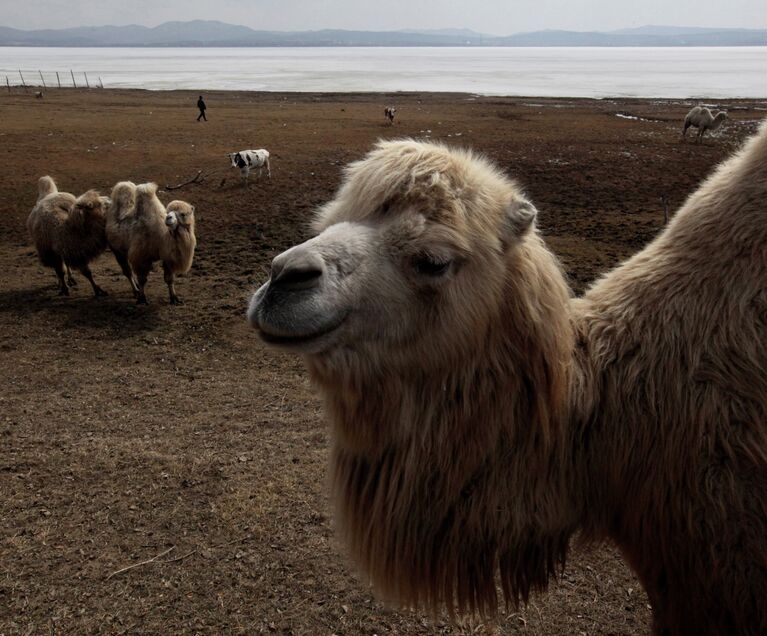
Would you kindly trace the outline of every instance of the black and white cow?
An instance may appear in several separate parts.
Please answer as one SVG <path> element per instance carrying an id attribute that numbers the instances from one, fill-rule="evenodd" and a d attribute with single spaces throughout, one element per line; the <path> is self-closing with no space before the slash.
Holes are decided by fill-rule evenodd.
<path id="1" fill-rule="evenodd" d="M 267 177 L 271 178 L 269 158 L 270 154 L 266 149 L 253 149 L 249 150 L 244 150 L 234 153 L 227 153 L 233 167 L 239 168 L 241 175 L 245 178 L 246 185 L 251 169 L 258 169 L 258 176 L 260 177 L 264 167 L 266 167 Z"/>
<path id="2" fill-rule="evenodd" d="M 396 108 L 392 107 L 386 107 L 385 110 L 385 116 L 388 120 L 390 125 L 393 125 L 396 111 Z"/>

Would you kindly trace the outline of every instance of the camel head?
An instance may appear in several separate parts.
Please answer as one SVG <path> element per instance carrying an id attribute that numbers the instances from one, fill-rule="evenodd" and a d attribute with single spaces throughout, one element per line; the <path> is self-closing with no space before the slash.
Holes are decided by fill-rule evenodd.
<path id="1" fill-rule="evenodd" d="M 721 111 L 716 114 L 713 120 L 711 127 L 710 126 L 711 130 L 715 130 L 719 128 L 723 124 L 727 118 L 727 114 L 725 111 Z"/>
<path id="2" fill-rule="evenodd" d="M 523 416 L 546 436 L 564 406 L 572 335 L 567 310 L 570 293 L 558 264 L 534 229 L 536 210 L 517 185 L 481 156 L 438 144 L 403 140 L 379 142 L 365 158 L 350 165 L 335 198 L 320 209 L 313 223 L 317 236 L 274 257 L 270 279 L 252 296 L 247 317 L 266 343 L 303 354 L 312 378 L 326 397 L 337 406 L 328 406 L 335 424 L 346 428 L 336 439 L 371 446 L 396 433 L 388 426 L 353 424 L 338 403 L 354 402 L 354 395 L 368 398 L 373 390 L 381 402 L 398 403 L 405 393 L 421 391 L 417 401 L 428 395 L 441 402 L 452 385 L 461 393 L 471 384 L 493 377 L 499 391 L 537 391 L 535 413 Z M 411 415 L 392 415 L 402 423 Z"/>
<path id="3" fill-rule="evenodd" d="M 317 236 L 278 255 L 272 262 L 270 279 L 253 296 L 248 313 L 250 322 L 268 344 L 306 354 L 330 374 L 339 366 L 356 366 L 358 372 L 411 367 L 430 357 L 430 367 L 449 364 L 475 346 L 476 334 L 487 330 L 504 292 L 507 259 L 533 227 L 536 210 L 516 186 L 482 158 L 437 144 L 403 140 L 379 142 L 364 159 L 350 165 L 336 197 L 319 211 L 314 223 Z"/>
<path id="4" fill-rule="evenodd" d="M 109 198 L 104 196 L 100 196 L 98 192 L 94 190 L 89 190 L 76 199 L 70 213 L 70 218 L 82 222 L 91 218 L 101 220 L 105 220 L 107 211 L 111 202 Z"/>
<path id="5" fill-rule="evenodd" d="M 170 231 L 174 230 L 178 225 L 178 217 L 174 211 L 169 211 L 166 213 L 165 224 Z"/>
<path id="6" fill-rule="evenodd" d="M 169 230 L 173 231 L 182 228 L 192 232 L 194 231 L 195 220 L 194 215 L 195 207 L 186 202 L 178 200 L 174 200 L 167 205 L 165 223 Z"/>
<path id="7" fill-rule="evenodd" d="M 569 524 L 536 511 L 536 494 L 547 493 L 555 479 L 564 482 L 561 453 L 549 451 L 562 437 L 573 337 L 568 311 L 569 291 L 556 260 L 535 231 L 536 210 L 517 186 L 481 156 L 436 144 L 404 140 L 379 142 L 365 158 L 349 166 L 336 197 L 317 212 L 314 237 L 278 255 L 272 262 L 270 279 L 252 297 L 247 318 L 267 343 L 303 354 L 311 376 L 321 392 L 334 430 L 332 468 L 339 526 L 352 553 L 384 596 L 406 603 L 492 609 L 496 603 L 495 565 L 513 554 L 538 554 L 527 569 L 507 568 L 503 584 L 507 600 L 525 597 L 532 586 L 541 586 L 563 556 Z M 488 546 L 492 556 L 476 567 L 476 545 Z M 515 479 L 508 479 L 510 461 L 520 461 Z"/>

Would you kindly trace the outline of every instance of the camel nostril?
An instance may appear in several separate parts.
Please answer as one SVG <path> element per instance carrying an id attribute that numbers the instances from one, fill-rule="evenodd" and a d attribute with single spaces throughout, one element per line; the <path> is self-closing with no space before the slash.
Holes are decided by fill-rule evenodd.
<path id="1" fill-rule="evenodd" d="M 322 257 L 317 253 L 299 246 L 279 255 L 273 260 L 271 268 L 270 285 L 273 289 L 283 291 L 294 291 L 312 288 L 318 286 L 325 271 L 325 267 Z"/>
<path id="2" fill-rule="evenodd" d="M 319 269 L 310 267 L 308 268 L 293 268 L 283 269 L 277 281 L 281 285 L 291 285 L 308 283 L 317 279 L 322 275 L 322 271 Z"/>
<path id="3" fill-rule="evenodd" d="M 323 274 L 322 269 L 312 265 L 296 266 L 292 267 L 289 265 L 281 268 L 276 275 L 273 272 L 271 284 L 272 286 L 282 290 L 298 290 L 311 288 L 317 286 Z"/>

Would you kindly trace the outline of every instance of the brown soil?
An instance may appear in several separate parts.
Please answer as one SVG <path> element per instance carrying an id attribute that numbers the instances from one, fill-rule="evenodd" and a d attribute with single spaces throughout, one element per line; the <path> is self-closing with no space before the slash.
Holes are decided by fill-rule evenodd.
<path id="1" fill-rule="evenodd" d="M 680 122 L 690 104 L 675 102 L 474 98 L 466 95 L 291 95 L 207 93 L 209 123 L 196 123 L 195 95 L 189 92 L 49 90 L 41 101 L 30 94 L 1 95 L 2 221 L 0 253 L 0 635 L 113 634 L 643 634 L 650 630 L 647 600 L 630 571 L 612 547 L 574 548 L 562 580 L 518 611 L 510 609 L 494 621 L 468 620 L 461 624 L 382 606 L 334 539 L 326 482 L 328 430 L 299 360 L 266 349 L 244 323 L 248 295 L 266 278 L 271 257 L 305 237 L 313 208 L 331 197 L 345 162 L 361 157 L 378 137 L 411 135 L 471 146 L 486 153 L 522 182 L 539 208 L 541 229 L 564 263 L 576 290 L 650 240 L 664 224 L 659 196 L 668 195 L 673 211 L 716 164 L 754 130 L 765 103 L 727 102 L 733 119 L 722 133 L 699 146 L 679 141 Z M 186 305 L 170 307 L 160 272 L 149 277 L 149 307 L 137 307 L 110 253 L 96 261 L 95 277 L 111 296 L 94 300 L 84 279 L 69 298 L 58 297 L 54 273 L 39 265 L 26 234 L 25 219 L 34 202 L 38 176 L 52 174 L 62 190 L 80 193 L 93 186 L 107 194 L 118 179 L 179 183 L 200 170 L 207 172 L 206 180 L 171 193 L 196 205 L 199 245 L 193 270 L 176 285 Z M 227 168 L 225 153 L 251 147 L 271 149 L 273 178 L 243 188 L 235 171 Z M 386 126 L 382 108 L 397 105 L 397 124 Z M 162 554 L 156 561 L 119 571 Z"/>

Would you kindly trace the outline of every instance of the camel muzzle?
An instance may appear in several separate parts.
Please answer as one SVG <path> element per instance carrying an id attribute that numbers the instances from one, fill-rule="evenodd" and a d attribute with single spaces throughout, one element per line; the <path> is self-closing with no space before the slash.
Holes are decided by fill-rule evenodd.
<path id="1" fill-rule="evenodd" d="M 270 285 L 273 290 L 284 292 L 296 291 L 309 289 L 319 286 L 325 269 L 325 265 L 321 257 L 315 253 L 294 248 L 279 255 L 273 260 L 271 268 Z"/>
<path id="2" fill-rule="evenodd" d="M 272 263 L 270 279 L 255 293 L 250 303 L 247 314 L 250 324 L 258 330 L 262 339 L 272 345 L 295 350 L 312 351 L 324 341 L 323 337 L 336 330 L 346 317 L 346 313 L 337 311 L 322 292 L 326 276 L 326 266 L 321 256 L 299 245 L 277 256 Z"/>

